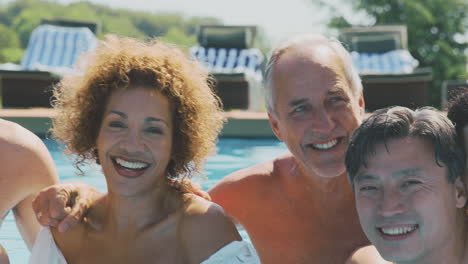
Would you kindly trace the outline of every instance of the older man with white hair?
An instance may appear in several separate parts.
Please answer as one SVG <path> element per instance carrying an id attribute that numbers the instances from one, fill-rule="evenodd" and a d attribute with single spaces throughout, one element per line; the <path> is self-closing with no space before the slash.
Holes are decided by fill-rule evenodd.
<path id="1" fill-rule="evenodd" d="M 353 194 L 348 182 L 344 164 L 344 156 L 349 139 L 355 128 L 360 124 L 364 114 L 364 103 L 361 83 L 357 73 L 354 69 L 349 55 L 339 42 L 319 36 L 300 36 L 287 41 L 273 50 L 266 72 L 266 100 L 270 124 L 276 136 L 286 144 L 290 152 L 268 162 L 236 172 L 226 177 L 209 191 L 215 202 L 219 203 L 227 212 L 245 227 L 264 263 L 343 263 L 354 250 L 369 243 L 360 228 L 353 200 Z"/>

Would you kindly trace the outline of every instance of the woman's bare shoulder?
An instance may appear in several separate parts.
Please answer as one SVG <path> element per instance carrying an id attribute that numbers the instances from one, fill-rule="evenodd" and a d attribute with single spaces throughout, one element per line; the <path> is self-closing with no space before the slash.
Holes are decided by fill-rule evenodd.
<path id="1" fill-rule="evenodd" d="M 207 258 L 226 245 L 233 241 L 242 240 L 236 228 L 229 217 L 225 214 L 223 209 L 218 205 L 192 194 L 185 195 L 186 202 L 181 223 L 180 238 L 183 246 L 191 263 L 199 263 Z"/>
<path id="2" fill-rule="evenodd" d="M 82 246 L 83 246 L 84 242 L 83 240 L 85 236 L 85 225 L 81 223 L 72 228 L 65 232 L 60 232 L 56 227 L 51 227 L 51 230 L 55 243 L 60 250 L 63 255 L 68 257 L 66 259 L 74 259 L 74 256 L 78 255 Z"/>

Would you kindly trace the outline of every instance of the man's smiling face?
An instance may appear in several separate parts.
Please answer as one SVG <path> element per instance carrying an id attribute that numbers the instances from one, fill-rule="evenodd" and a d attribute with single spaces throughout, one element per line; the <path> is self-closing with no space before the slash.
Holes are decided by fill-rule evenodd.
<path id="1" fill-rule="evenodd" d="M 386 145 L 380 144 L 376 146 L 375 154 L 369 157 L 367 165 L 360 168 L 354 179 L 355 197 L 361 225 L 368 238 L 386 260 L 398 262 L 425 263 L 424 259 L 428 259 L 455 238 L 457 209 L 463 207 L 465 197 L 458 194 L 456 184 L 462 185 L 459 178 L 454 185 L 449 183 L 446 176 L 447 170 L 436 163 L 433 148 L 430 143 L 420 138 L 406 137 L 405 138 L 389 140 Z"/>
<path id="2" fill-rule="evenodd" d="M 321 177 L 335 177 L 345 173 L 344 156 L 350 136 L 355 129 L 361 122 L 364 104 L 362 96 L 358 98 L 353 92 L 343 70 L 343 64 L 340 59 L 330 47 L 323 45 L 310 46 L 304 45 L 301 47 L 296 47 L 282 55 L 274 68 L 272 81 L 274 112 L 269 114 L 272 127 L 278 138 L 284 141 L 292 153 L 308 171 Z"/>

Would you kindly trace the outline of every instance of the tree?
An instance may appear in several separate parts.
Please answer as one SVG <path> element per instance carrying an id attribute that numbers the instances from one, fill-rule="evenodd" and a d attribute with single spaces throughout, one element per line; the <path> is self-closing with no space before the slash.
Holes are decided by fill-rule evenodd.
<path id="1" fill-rule="evenodd" d="M 187 49 L 197 44 L 195 35 L 188 36 L 177 27 L 171 27 L 166 34 L 159 38 L 163 41 L 171 43 L 176 43 L 178 44 L 180 48 Z"/>
<path id="2" fill-rule="evenodd" d="M 8 62 L 12 62 L 17 63 L 21 60 L 21 58 L 23 51 L 20 47 L 20 42 L 18 37 L 16 33 L 12 30 L 5 26 L 0 23 L 0 47 L 3 47 L 0 51 L 0 63 Z"/>
<path id="3" fill-rule="evenodd" d="M 408 44 L 410 52 L 420 63 L 420 67 L 431 67 L 434 75 L 433 85 L 430 90 L 431 104 L 439 107 L 441 94 L 440 89 L 443 80 L 467 80 L 468 76 L 466 69 L 468 44 L 466 39 L 467 35 L 468 19 L 467 14 L 468 2 L 464 0 L 356 0 L 351 2 L 351 7 L 356 11 L 365 11 L 371 18 L 371 25 L 406 24 L 408 31 Z M 339 15 L 330 20 L 329 26 L 335 28 L 347 27 L 352 25 L 344 15 Z M 335 10 L 323 1 L 319 1 L 322 5 Z"/>
<path id="4" fill-rule="evenodd" d="M 101 30 L 97 37 L 101 38 L 106 34 L 110 33 L 144 39 L 158 37 L 162 39 L 187 48 L 196 44 L 196 28 L 201 24 L 222 23 L 219 19 L 208 17 L 186 17 L 182 14 L 176 13 L 153 13 L 112 8 L 87 2 L 79 2 L 63 5 L 51 0 L 23 0 L 9 1 L 6 5 L 0 0 L 0 63 L 7 62 L 18 62 L 27 47 L 31 33 L 39 24 L 42 19 L 69 19 L 99 23 Z"/>

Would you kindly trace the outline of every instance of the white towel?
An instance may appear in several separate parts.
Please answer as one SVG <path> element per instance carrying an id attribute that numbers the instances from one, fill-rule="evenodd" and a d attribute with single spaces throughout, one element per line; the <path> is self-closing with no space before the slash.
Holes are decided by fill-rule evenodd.
<path id="1" fill-rule="evenodd" d="M 200 264 L 259 264 L 260 262 L 255 250 L 252 245 L 245 241 L 234 241 L 219 250 L 214 254 Z M 67 264 L 65 258 L 55 243 L 50 228 L 46 227 L 40 230 L 33 247 L 29 261 L 29 264 Z"/>
<path id="2" fill-rule="evenodd" d="M 43 227 L 39 232 L 36 238 L 31 254 L 29 261 L 29 264 L 67 264 L 66 260 L 59 249 L 56 245 L 49 227 Z"/>

